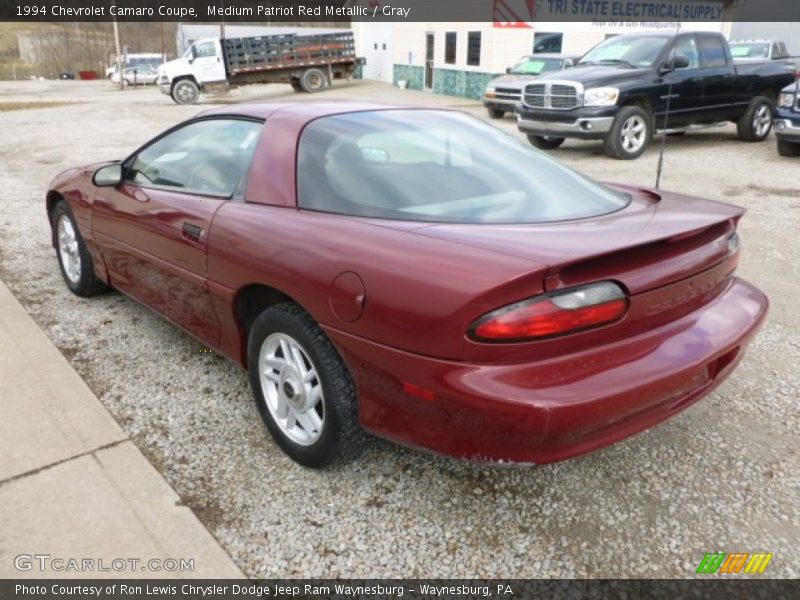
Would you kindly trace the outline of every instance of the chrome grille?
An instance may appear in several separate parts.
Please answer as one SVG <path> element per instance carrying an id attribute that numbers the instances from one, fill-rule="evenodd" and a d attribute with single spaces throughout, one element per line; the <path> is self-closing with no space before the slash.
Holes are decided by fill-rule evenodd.
<path id="1" fill-rule="evenodd" d="M 578 107 L 581 103 L 579 91 L 576 85 L 560 83 L 537 83 L 526 86 L 524 92 L 524 103 L 528 106 L 534 108 L 545 108 L 559 110 L 568 110 Z"/>
<path id="2" fill-rule="evenodd" d="M 524 90 L 524 103 L 529 106 L 539 108 L 545 108 L 546 90 L 546 86 L 543 84 L 528 84 Z"/>
<path id="3" fill-rule="evenodd" d="M 517 101 L 521 100 L 522 92 L 520 89 L 498 87 L 495 90 L 495 94 L 497 99 Z"/>

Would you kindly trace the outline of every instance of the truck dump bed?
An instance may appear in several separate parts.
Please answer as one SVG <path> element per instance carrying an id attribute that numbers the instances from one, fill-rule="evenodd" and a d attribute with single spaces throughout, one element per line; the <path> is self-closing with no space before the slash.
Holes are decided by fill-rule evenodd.
<path id="1" fill-rule="evenodd" d="M 307 35 L 299 35 L 293 34 L 223 39 L 227 71 L 233 75 L 285 69 L 315 67 L 340 64 L 353 64 L 357 63 L 353 33 L 349 30 L 338 33 Z"/>

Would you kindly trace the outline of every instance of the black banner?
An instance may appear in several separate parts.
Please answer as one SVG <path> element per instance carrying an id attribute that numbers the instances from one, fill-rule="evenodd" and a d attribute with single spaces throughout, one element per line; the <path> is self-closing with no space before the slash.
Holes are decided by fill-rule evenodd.
<path id="1" fill-rule="evenodd" d="M 496 600 L 575 599 L 671 599 L 733 600 L 743 598 L 755 600 L 800 597 L 800 580 L 737 579 L 711 576 L 707 579 L 681 580 L 403 580 L 155 580 L 90 580 L 86 579 L 44 580 L 0 580 L 0 597 L 4 600 L 26 598 L 39 600 L 91 598 L 105 600 L 115 600 L 148 598 L 222 600 L 262 600 L 266 598 L 317 600 L 392 599 L 429 600 L 433 599 L 464 600 L 492 598 Z"/>
<path id="2" fill-rule="evenodd" d="M 88 0 L 0 0 L 0 20 L 24 22 L 87 21 L 131 21 L 238 22 L 247 23 L 384 21 L 431 22 L 494 22 L 498 23 L 583 21 L 616 22 L 734 21 L 791 22 L 800 21 L 800 0 Z"/>

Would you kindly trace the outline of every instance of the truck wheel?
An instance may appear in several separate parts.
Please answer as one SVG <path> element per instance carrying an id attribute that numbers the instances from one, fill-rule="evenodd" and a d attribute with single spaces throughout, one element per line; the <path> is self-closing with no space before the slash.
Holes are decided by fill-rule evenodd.
<path id="1" fill-rule="evenodd" d="M 800 143 L 794 143 L 779 139 L 778 138 L 777 145 L 778 152 L 780 156 L 789 157 L 793 157 L 800 156 Z"/>
<path id="2" fill-rule="evenodd" d="M 199 96 L 199 89 L 197 85 L 194 81 L 188 79 L 184 79 L 177 82 L 172 89 L 172 97 L 175 102 L 182 105 L 196 104 Z"/>
<path id="3" fill-rule="evenodd" d="M 760 142 L 765 140 L 769 136 L 772 126 L 774 111 L 774 104 L 771 99 L 765 96 L 756 96 L 751 102 L 747 110 L 737 123 L 737 131 L 739 139 L 748 142 Z"/>
<path id="4" fill-rule="evenodd" d="M 248 369 L 251 386 L 260 412 L 268 430 L 279 447 L 292 459 L 306 467 L 318 468 L 357 457 L 367 438 L 358 421 L 357 399 L 355 387 L 347 368 L 328 338 L 313 319 L 296 304 L 290 302 L 276 305 L 265 310 L 252 324 L 248 338 Z"/>
<path id="5" fill-rule="evenodd" d="M 564 138 L 533 135 L 531 134 L 527 136 L 529 142 L 538 149 L 549 150 L 555 149 L 561 146 L 565 140 Z"/>
<path id="6" fill-rule="evenodd" d="M 652 141 L 653 131 L 653 119 L 647 111 L 638 106 L 625 106 L 620 109 L 604 142 L 605 153 L 612 158 L 623 160 L 629 160 L 637 158 L 645 151 Z"/>
<path id="7" fill-rule="evenodd" d="M 488 114 L 491 119 L 502 119 L 505 115 L 506 111 L 499 109 L 487 109 Z"/>
<path id="8" fill-rule="evenodd" d="M 320 69 L 307 69 L 302 75 L 299 82 L 302 90 L 308 93 L 318 92 L 324 88 L 326 84 L 326 76 Z"/>

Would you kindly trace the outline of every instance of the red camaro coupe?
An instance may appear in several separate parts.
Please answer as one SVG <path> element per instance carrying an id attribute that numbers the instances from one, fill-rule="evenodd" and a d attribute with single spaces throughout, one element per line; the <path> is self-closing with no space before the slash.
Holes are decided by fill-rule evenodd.
<path id="1" fill-rule="evenodd" d="M 726 204 L 633 187 L 597 183 L 479 120 L 458 112 L 330 102 L 228 106 L 207 112 L 164 133 L 124 159 L 67 171 L 51 182 L 46 203 L 62 275 L 72 292 L 86 297 L 110 286 L 149 306 L 214 349 L 247 368 L 256 402 L 276 443 L 298 463 L 316 468 L 354 454 L 362 445 L 363 431 L 451 456 L 491 462 L 549 463 L 600 448 L 669 418 L 707 394 L 732 371 L 767 313 L 767 297 L 734 275 L 739 255 L 737 224 L 744 210 Z"/>

